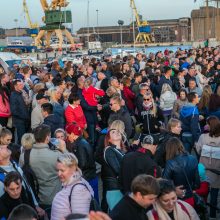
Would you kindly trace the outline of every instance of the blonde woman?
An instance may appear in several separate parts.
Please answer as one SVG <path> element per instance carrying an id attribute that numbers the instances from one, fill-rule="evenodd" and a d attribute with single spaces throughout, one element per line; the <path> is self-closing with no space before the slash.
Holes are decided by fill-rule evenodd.
<path id="1" fill-rule="evenodd" d="M 165 120 L 165 121 L 166 126 L 171 115 L 172 110 L 174 105 L 174 103 L 177 99 L 176 93 L 172 91 L 172 89 L 169 84 L 165 83 L 166 84 L 163 84 L 161 93 L 160 98 L 160 107 L 163 112 L 163 113 Z"/>
<path id="2" fill-rule="evenodd" d="M 23 167 L 24 163 L 24 155 L 28 153 L 30 154 L 30 152 L 34 143 L 35 143 L 35 139 L 33 134 L 31 133 L 26 133 L 22 136 L 21 141 L 21 145 L 22 145 L 20 158 L 19 159 L 19 163 L 20 167 Z"/>
<path id="3" fill-rule="evenodd" d="M 91 199 L 94 193 L 92 189 L 86 180 L 82 178 L 82 173 L 78 166 L 78 161 L 75 155 L 71 153 L 65 153 L 58 157 L 56 167 L 58 172 L 58 176 L 63 186 L 62 190 L 56 194 L 52 203 L 51 220 L 59 220 L 72 213 L 74 214 L 78 213 L 83 214 L 89 214 L 90 209 L 90 205 Z"/>
<path id="4" fill-rule="evenodd" d="M 147 94 L 143 96 L 142 110 L 141 115 L 141 123 L 143 123 L 143 133 L 146 134 L 156 134 L 160 132 L 160 127 L 162 126 L 164 119 L 161 109 L 157 107 L 154 101 L 153 97 L 151 93 L 147 93 Z"/>

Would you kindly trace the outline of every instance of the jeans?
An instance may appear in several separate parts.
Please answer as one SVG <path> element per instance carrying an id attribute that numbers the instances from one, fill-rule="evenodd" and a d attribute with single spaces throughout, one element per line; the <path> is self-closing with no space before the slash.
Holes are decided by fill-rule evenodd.
<path id="1" fill-rule="evenodd" d="M 17 136 L 17 143 L 20 144 L 21 144 L 21 139 L 24 133 L 25 134 L 27 132 L 28 128 L 28 123 L 22 121 L 20 122 L 15 125 Z"/>
<path id="2" fill-rule="evenodd" d="M 89 124 L 87 125 L 87 129 L 89 136 L 89 141 L 91 145 L 94 149 L 95 150 L 96 135 L 95 125 L 93 124 Z"/>
<path id="3" fill-rule="evenodd" d="M 215 209 L 217 206 L 218 195 L 219 189 L 217 188 L 211 188 L 210 193 L 210 205 L 211 203 L 210 212 L 210 217 L 212 218 L 216 218 L 216 209 Z"/>
<path id="4" fill-rule="evenodd" d="M 193 139 L 192 134 L 188 132 L 184 132 L 182 135 L 182 140 L 184 147 L 187 152 L 191 153 L 192 148 L 194 143 L 193 144 Z"/>
<path id="5" fill-rule="evenodd" d="M 99 200 L 98 185 L 98 177 L 95 177 L 95 178 L 88 181 L 94 192 L 94 197 L 99 204 Z"/>

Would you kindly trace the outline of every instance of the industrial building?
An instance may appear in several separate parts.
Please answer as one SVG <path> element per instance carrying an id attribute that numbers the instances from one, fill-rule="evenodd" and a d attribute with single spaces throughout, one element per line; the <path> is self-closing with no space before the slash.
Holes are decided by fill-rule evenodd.
<path id="1" fill-rule="evenodd" d="M 153 39 L 154 43 L 175 42 L 185 42 L 191 40 L 191 25 L 190 18 L 178 18 L 180 19 L 157 20 L 148 21 L 149 25 L 151 26 Z M 99 27 L 81 28 L 77 31 L 77 34 L 80 38 L 82 43 L 86 43 L 88 40 L 88 35 L 90 41 L 98 39 L 102 42 L 120 43 L 121 39 L 121 26 L 107 26 L 103 27 Z M 129 24 L 131 25 L 126 25 L 122 26 L 122 37 L 123 43 L 132 43 L 134 38 L 133 31 L 133 24 Z M 135 25 L 135 37 L 138 32 Z"/>

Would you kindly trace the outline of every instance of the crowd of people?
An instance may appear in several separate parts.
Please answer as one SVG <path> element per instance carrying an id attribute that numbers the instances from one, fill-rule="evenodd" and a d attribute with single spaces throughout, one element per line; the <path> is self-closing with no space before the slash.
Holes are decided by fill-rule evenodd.
<path id="1" fill-rule="evenodd" d="M 118 56 L 114 59 L 110 56 L 105 56 L 100 60 L 93 58 L 84 58 L 82 64 L 74 64 L 70 61 L 63 62 L 55 60 L 41 68 L 29 64 L 14 65 L 9 74 L 1 71 L 0 80 L 0 219 L 26 219 L 24 213 L 30 216 L 29 219 L 44 219 L 59 220 L 70 219 L 113 220 L 158 220 L 217 219 L 220 180 L 220 48 L 207 47 L 195 49 L 171 51 L 167 50 L 147 55 L 139 53 L 135 56 L 130 55 L 122 58 Z M 101 176 L 98 170 L 101 164 Z M 102 186 L 100 191 L 100 181 Z"/>

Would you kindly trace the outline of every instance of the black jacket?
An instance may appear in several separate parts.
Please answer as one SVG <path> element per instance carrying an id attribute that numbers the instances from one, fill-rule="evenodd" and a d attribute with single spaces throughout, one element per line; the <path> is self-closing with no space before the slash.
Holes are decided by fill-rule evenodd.
<path id="1" fill-rule="evenodd" d="M 138 121 L 142 120 L 141 119 L 141 113 L 143 109 L 143 95 L 139 93 L 136 98 L 136 101 L 135 102 L 138 114 Z"/>
<path id="2" fill-rule="evenodd" d="M 69 151 L 73 152 L 76 156 L 78 160 L 79 166 L 79 167 L 82 171 L 83 175 L 84 178 L 88 181 L 95 178 L 96 176 L 96 166 L 93 153 L 93 149 L 90 145 L 83 137 L 79 137 L 74 143 L 67 143 L 67 147 Z"/>
<path id="3" fill-rule="evenodd" d="M 111 190 L 120 189 L 119 182 L 118 180 L 119 176 L 122 158 L 123 158 L 124 154 L 125 153 L 118 149 L 117 150 L 115 145 L 111 145 L 104 150 L 103 159 L 102 171 L 103 175 L 102 177 L 103 179 L 103 183 L 106 187 L 106 190 Z"/>
<path id="4" fill-rule="evenodd" d="M 11 198 L 6 191 L 0 198 L 0 219 L 7 219 L 12 210 L 17 206 L 24 203 L 24 204 L 31 205 L 34 209 L 34 205 L 31 203 L 29 201 L 25 193 L 25 191 L 23 187 L 21 193 L 20 198 L 16 199 Z"/>
<path id="5" fill-rule="evenodd" d="M 157 178 L 161 177 L 161 169 L 154 160 L 151 151 L 143 148 L 139 148 L 136 152 L 132 152 L 128 153 L 124 156 L 121 164 L 120 181 L 121 186 L 124 193 L 130 192 L 131 191 L 130 187 L 133 179 L 140 174 L 145 174 L 153 176 Z"/>
<path id="6" fill-rule="evenodd" d="M 131 117 L 129 113 L 125 108 L 121 107 L 119 111 L 115 112 L 112 111 L 109 117 L 109 122 L 112 122 L 116 120 L 120 120 L 124 122 L 125 128 L 125 132 L 127 136 L 128 139 L 131 138 L 133 131 L 133 126 Z"/>
<path id="7" fill-rule="evenodd" d="M 173 181 L 174 185 L 177 186 L 183 185 L 186 190 L 186 194 L 185 198 L 189 198 L 192 197 L 192 193 L 191 193 L 189 185 L 190 184 L 191 187 L 194 191 L 194 189 L 198 189 L 200 186 L 200 180 L 198 170 L 198 164 L 197 159 L 193 156 L 186 153 L 179 155 L 172 159 L 167 161 L 164 170 L 163 174 L 163 178 L 169 179 Z M 187 176 L 189 183 L 189 184 L 187 182 L 186 176 Z"/>
<path id="8" fill-rule="evenodd" d="M 14 125 L 18 124 L 25 121 L 26 123 L 30 118 L 29 112 L 27 107 L 22 96 L 22 93 L 15 91 L 14 90 L 11 94 L 10 101 L 10 107 L 12 116 L 13 124 Z"/>
<path id="9" fill-rule="evenodd" d="M 159 133 L 160 131 L 161 122 L 165 121 L 164 120 L 163 114 L 160 108 L 158 106 L 157 109 L 156 117 L 153 115 L 151 111 L 147 111 L 142 107 L 141 117 L 141 121 L 143 124 L 143 132 L 144 134 L 148 134 L 153 133 L 151 134 Z"/>
<path id="10" fill-rule="evenodd" d="M 179 135 L 169 132 L 168 132 L 164 135 L 164 139 L 162 141 L 157 147 L 156 154 L 155 152 L 154 158 L 158 165 L 162 167 L 163 168 L 165 167 L 166 161 L 166 144 L 169 139 L 175 137 L 179 138 Z"/>
<path id="11" fill-rule="evenodd" d="M 128 195 L 125 195 L 120 201 L 114 208 L 110 214 L 111 219 L 114 220 L 148 220 L 146 213 L 148 211 L 141 206 L 133 199 Z"/>
<path id="12" fill-rule="evenodd" d="M 56 129 L 61 128 L 63 128 L 63 125 L 60 119 L 60 118 L 53 114 L 50 115 L 49 115 L 45 118 L 44 119 L 43 125 L 44 124 L 45 124 L 49 126 L 50 126 L 51 130 L 51 134 L 52 138 L 54 135 L 54 131 L 55 133 Z"/>

